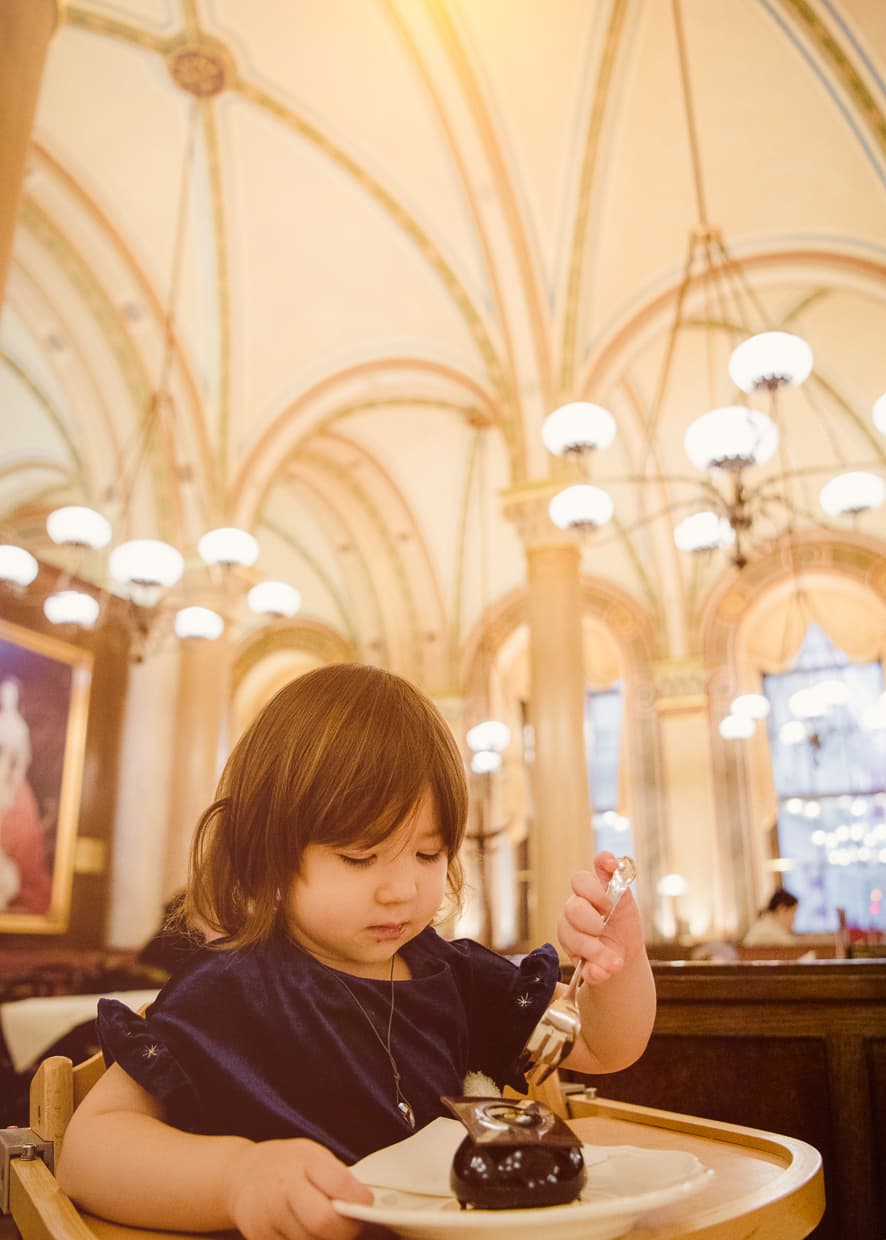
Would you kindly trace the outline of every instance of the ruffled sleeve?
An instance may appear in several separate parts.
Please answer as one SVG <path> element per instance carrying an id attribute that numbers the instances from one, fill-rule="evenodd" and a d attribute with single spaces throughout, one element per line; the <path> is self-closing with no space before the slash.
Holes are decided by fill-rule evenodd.
<path id="1" fill-rule="evenodd" d="M 525 1043 L 551 999 L 560 975 L 559 958 L 553 946 L 546 944 L 532 951 L 517 964 L 469 940 L 464 940 L 455 945 L 466 951 L 470 982 L 466 998 L 471 1042 L 469 1070 L 485 1072 L 501 1086 L 507 1084 L 521 1092 L 527 1089 L 525 1075 L 518 1069 L 517 1061 Z"/>
<path id="2" fill-rule="evenodd" d="M 130 1077 L 164 1105 L 169 1123 L 187 1130 L 199 1130 L 200 1114 L 198 1096 L 191 1081 L 173 1054 L 153 1027 L 149 1012 L 144 1019 L 118 1000 L 103 999 L 98 1002 L 97 1027 L 99 1041 L 106 1064 L 118 1063 Z"/>

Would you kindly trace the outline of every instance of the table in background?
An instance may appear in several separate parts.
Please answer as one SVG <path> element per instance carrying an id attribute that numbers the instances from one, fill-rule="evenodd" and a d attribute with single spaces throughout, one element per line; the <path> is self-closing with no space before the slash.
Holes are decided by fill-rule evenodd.
<path id="1" fill-rule="evenodd" d="M 56 995 L 26 998 L 0 1004 L 0 1029 L 16 1073 L 26 1071 L 43 1058 L 51 1046 L 76 1026 L 95 1018 L 99 999 L 105 997 L 117 999 L 136 1011 L 156 998 L 158 989 L 116 991 L 103 994 Z"/>

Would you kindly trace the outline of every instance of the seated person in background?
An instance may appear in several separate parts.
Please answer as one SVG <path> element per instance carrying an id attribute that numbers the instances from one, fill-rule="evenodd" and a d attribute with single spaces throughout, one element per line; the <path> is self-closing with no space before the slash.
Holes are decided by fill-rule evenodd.
<path id="1" fill-rule="evenodd" d="M 767 906 L 752 925 L 741 942 L 743 947 L 760 947 L 793 946 L 797 941 L 793 928 L 799 901 L 797 897 L 784 888 L 779 888 L 773 894 Z"/>

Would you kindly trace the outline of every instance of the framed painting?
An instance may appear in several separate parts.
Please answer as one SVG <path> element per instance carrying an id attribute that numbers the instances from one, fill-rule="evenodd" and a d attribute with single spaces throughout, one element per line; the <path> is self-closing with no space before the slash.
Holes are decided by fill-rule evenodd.
<path id="1" fill-rule="evenodd" d="M 0 933 L 63 933 L 68 925 L 93 658 L 91 653 L 61 641 L 0 620 Z"/>

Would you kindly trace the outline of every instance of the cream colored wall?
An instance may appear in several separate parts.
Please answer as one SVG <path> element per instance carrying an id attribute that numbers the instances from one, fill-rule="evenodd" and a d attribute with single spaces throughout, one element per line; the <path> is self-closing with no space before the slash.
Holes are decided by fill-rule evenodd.
<path id="1" fill-rule="evenodd" d="M 291 649 L 273 651 L 251 668 L 237 685 L 233 693 L 231 709 L 231 746 L 235 742 L 269 700 L 290 681 L 311 670 L 324 665 L 324 661 L 315 654 Z"/>

